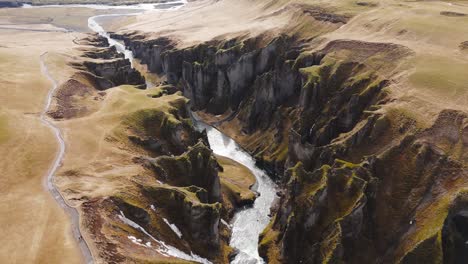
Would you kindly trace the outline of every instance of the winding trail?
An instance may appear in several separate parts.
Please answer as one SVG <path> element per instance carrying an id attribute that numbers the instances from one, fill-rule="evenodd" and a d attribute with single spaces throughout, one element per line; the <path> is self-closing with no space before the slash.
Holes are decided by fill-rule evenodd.
<path id="1" fill-rule="evenodd" d="M 44 52 L 40 57 L 41 70 L 43 74 L 52 84 L 52 86 L 47 95 L 46 102 L 44 109 L 39 116 L 42 123 L 51 129 L 54 134 L 58 144 L 59 144 L 59 150 L 49 170 L 45 179 L 45 184 L 47 189 L 52 195 L 59 205 L 69 214 L 71 218 L 72 232 L 82 252 L 85 262 L 89 264 L 93 263 L 93 257 L 88 245 L 81 235 L 79 214 L 77 209 L 67 204 L 64 198 L 55 185 L 54 180 L 54 176 L 61 165 L 65 154 L 65 142 L 63 136 L 59 127 L 55 125 L 53 121 L 50 120 L 47 114 L 51 106 L 53 96 L 58 88 L 58 83 L 51 75 L 46 64 L 45 59 L 48 53 Z"/>

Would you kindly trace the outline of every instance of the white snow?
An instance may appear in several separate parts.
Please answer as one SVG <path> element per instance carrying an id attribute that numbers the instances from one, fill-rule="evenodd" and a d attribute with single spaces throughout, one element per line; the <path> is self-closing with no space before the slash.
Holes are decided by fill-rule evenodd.
<path id="1" fill-rule="evenodd" d="M 182 234 L 181 232 L 175 224 L 171 224 L 166 218 L 163 218 L 164 221 L 172 230 L 179 238 L 182 238 Z"/>
<path id="2" fill-rule="evenodd" d="M 148 242 L 145 244 L 141 243 L 143 242 L 142 239 L 138 239 L 134 236 L 128 236 L 128 237 L 133 243 L 143 247 L 151 248 L 151 244 L 152 243 Z"/>
<path id="3" fill-rule="evenodd" d="M 210 261 L 197 255 L 192 252 L 188 254 L 172 246 L 168 245 L 163 241 L 159 240 L 154 237 L 149 233 L 142 227 L 136 223 L 126 217 L 122 211 L 120 211 L 120 215 L 118 215 L 119 219 L 124 223 L 140 231 L 146 235 L 160 246 L 155 250 L 162 255 L 166 256 L 170 256 L 182 259 L 199 263 L 208 264 L 212 264 Z M 135 241 L 141 244 L 142 243 L 138 241 L 135 237 Z"/>
<path id="4" fill-rule="evenodd" d="M 221 223 L 228 227 L 228 228 L 232 228 L 230 227 L 232 226 L 223 219 L 221 219 Z"/>

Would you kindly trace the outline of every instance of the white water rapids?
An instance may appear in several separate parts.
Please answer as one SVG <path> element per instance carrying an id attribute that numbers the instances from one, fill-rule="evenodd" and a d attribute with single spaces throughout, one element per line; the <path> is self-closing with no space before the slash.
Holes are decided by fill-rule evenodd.
<path id="1" fill-rule="evenodd" d="M 241 210 L 235 214 L 232 224 L 232 234 L 230 245 L 240 251 L 231 263 L 238 264 L 248 264 L 265 263 L 258 253 L 258 240 L 260 234 L 268 224 L 270 220 L 269 216 L 271 207 L 276 197 L 276 187 L 273 181 L 268 177 L 264 171 L 257 167 L 254 159 L 237 145 L 235 141 L 226 136 L 216 129 L 201 122 L 197 122 L 197 128 L 207 130 L 209 143 L 215 154 L 221 155 L 232 159 L 242 164 L 252 171 L 256 178 L 255 190 L 259 195 L 252 207 Z M 78 212 L 73 208 L 67 205 L 53 183 L 53 176 L 61 164 L 65 151 L 65 144 L 60 130 L 47 117 L 46 113 L 49 109 L 53 95 L 59 84 L 52 78 L 41 55 L 41 63 L 44 74 L 54 84 L 47 98 L 47 103 L 41 118 L 44 123 L 52 129 L 60 145 L 59 153 L 47 177 L 47 187 L 60 205 L 71 214 L 74 231 L 88 263 L 93 261 L 88 247 L 80 235 Z M 131 51 L 127 49 L 123 43 L 111 38 L 109 33 L 97 22 L 98 18 L 136 15 L 151 10 L 166 11 L 175 10 L 186 4 L 186 0 L 180 0 L 159 4 L 143 4 L 132 6 L 79 5 L 66 5 L 66 7 L 86 7 L 96 9 L 105 9 L 136 10 L 136 13 L 98 15 L 88 18 L 88 27 L 93 31 L 106 38 L 111 46 L 115 46 L 118 52 L 122 53 L 133 64 L 134 57 Z M 121 213 L 119 217 L 123 222 L 139 230 L 159 245 L 158 251 L 162 254 L 200 263 L 210 263 L 209 261 L 192 253 L 188 254 L 181 251 L 156 239 L 140 226 L 127 218 Z M 24 8 L 64 7 L 64 5 L 34 6 L 25 5 Z M 139 238 L 129 237 L 134 243 L 139 244 Z M 151 243 L 148 242 L 142 246 L 151 247 Z"/>
<path id="2" fill-rule="evenodd" d="M 226 136 L 218 130 L 202 122 L 198 121 L 197 125 L 200 130 L 206 129 L 210 146 L 214 153 L 223 156 L 230 158 L 246 166 L 255 176 L 257 180 L 255 190 L 260 195 L 255 201 L 253 207 L 244 209 L 235 214 L 232 225 L 232 233 L 230 245 L 239 250 L 239 253 L 231 263 L 240 264 L 244 264 L 265 263 L 263 259 L 259 256 L 258 249 L 259 236 L 271 220 L 269 216 L 271 207 L 276 197 L 276 186 L 272 180 L 268 177 L 264 171 L 257 166 L 255 160 L 246 152 L 232 139 Z"/>

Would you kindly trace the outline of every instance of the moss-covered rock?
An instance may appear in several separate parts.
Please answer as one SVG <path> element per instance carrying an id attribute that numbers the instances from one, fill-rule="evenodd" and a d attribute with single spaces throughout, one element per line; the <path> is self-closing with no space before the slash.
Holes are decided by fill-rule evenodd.
<path id="1" fill-rule="evenodd" d="M 192 242 L 191 246 L 199 252 L 203 252 L 207 255 L 210 255 L 209 249 L 217 249 L 219 245 L 219 228 L 221 207 L 221 203 L 210 203 L 201 196 L 203 189 L 193 186 L 185 188 L 167 187 L 148 187 L 145 191 L 150 198 L 154 200 L 155 206 L 163 209 L 168 216 L 170 220 L 180 227 L 184 235 L 188 236 L 188 240 Z M 203 240 L 202 244 L 196 243 Z"/>
<path id="2" fill-rule="evenodd" d="M 199 142 L 199 143 L 189 148 L 189 150 L 181 155 L 175 157 L 163 156 L 156 159 L 153 163 L 154 169 L 158 175 L 165 181 L 177 186 L 189 186 L 194 185 L 203 188 L 207 191 L 210 202 L 216 202 L 220 201 L 220 181 L 218 175 L 219 166 L 212 152 L 203 142 Z"/>

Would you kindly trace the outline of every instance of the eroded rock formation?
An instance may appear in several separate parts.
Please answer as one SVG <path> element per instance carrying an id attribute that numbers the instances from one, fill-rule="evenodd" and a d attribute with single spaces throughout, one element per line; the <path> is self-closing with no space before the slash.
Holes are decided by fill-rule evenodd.
<path id="1" fill-rule="evenodd" d="M 227 133 L 234 133 L 242 145 L 281 182 L 284 190 L 280 204 L 273 221 L 261 236 L 260 253 L 271 263 L 417 263 L 422 260 L 432 263 L 444 261 L 461 261 L 465 230 L 461 227 L 465 220 L 464 213 L 456 205 L 467 176 L 466 161 L 467 114 L 448 110 L 440 113 L 439 118 L 429 127 L 424 128 L 421 121 L 391 106 L 392 98 L 385 89 L 393 83 L 385 73 L 390 72 L 412 52 L 405 47 L 392 44 L 339 40 L 330 42 L 323 48 L 310 52 L 302 50 L 300 41 L 292 37 L 284 36 L 268 40 L 261 37 L 204 43 L 191 47 L 178 49 L 176 43 L 168 39 L 145 40 L 136 32 L 118 36 L 155 72 L 166 74 L 168 82 L 179 87 L 191 101 L 193 109 L 206 113 L 205 117 Z"/>
<path id="2" fill-rule="evenodd" d="M 172 261 L 174 256 L 190 261 L 202 258 L 217 263 L 226 263 L 233 249 L 228 246 L 231 233 L 228 223 L 240 207 L 254 203 L 255 195 L 249 188 L 254 182 L 254 176 L 238 162 L 215 156 L 209 146 L 206 134 L 195 130 L 189 111 L 188 99 L 182 96 L 176 87 L 170 84 L 142 90 L 145 79 L 113 48 L 100 47 L 107 41 L 92 35 L 76 42 L 83 46 L 75 50 L 82 56 L 69 61 L 71 75 L 70 79 L 61 84 L 55 97 L 55 106 L 49 114 L 57 120 L 65 119 L 69 122 L 79 121 L 82 116 L 87 120 L 98 120 L 99 133 L 103 132 L 98 152 L 106 153 L 103 162 L 92 159 L 88 165 L 65 170 L 57 177 L 68 200 L 74 203 L 82 214 L 82 232 L 98 262 L 143 262 Z M 237 174 L 231 179 L 232 172 Z"/>

